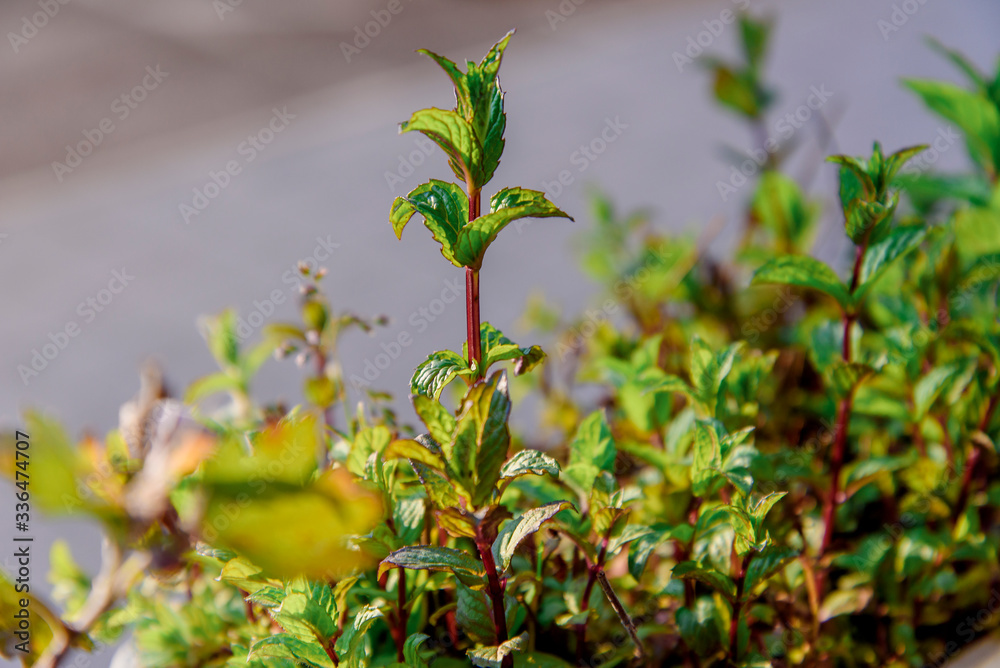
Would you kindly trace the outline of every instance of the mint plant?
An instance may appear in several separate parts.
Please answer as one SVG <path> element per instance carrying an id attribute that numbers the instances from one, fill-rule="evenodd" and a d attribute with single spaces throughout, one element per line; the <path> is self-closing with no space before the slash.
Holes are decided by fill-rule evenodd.
<path id="1" fill-rule="evenodd" d="M 731 261 L 706 255 L 705 240 L 658 232 L 648 212 L 621 214 L 606 195 L 593 194 L 592 222 L 578 240 L 582 269 L 601 286 L 600 307 L 574 318 L 534 295 L 521 320 L 552 338 L 552 346 L 520 346 L 480 317 L 480 274 L 489 246 L 512 220 L 568 216 L 537 191 L 514 187 L 494 189 L 486 212 L 481 202 L 502 157 L 506 121 L 498 75 L 509 34 L 478 63 L 459 64 L 426 51 L 454 83 L 456 108 L 417 110 L 400 130 L 422 132 L 443 150 L 456 181 L 432 180 L 391 203 L 389 219 L 396 236 L 418 214 L 449 262 L 466 274 L 467 325 L 461 350 L 435 350 L 415 369 L 408 389 L 419 425 L 403 424 L 381 390 L 350 397 L 339 359 L 350 343 L 343 333 L 381 323 L 337 311 L 320 288 L 326 270 L 302 268 L 301 322 L 268 324 L 257 343 L 242 342 L 235 311 L 204 320 L 201 327 L 219 370 L 190 384 L 183 401 L 169 397 L 159 370 L 144 368 L 139 393 L 122 407 L 118 429 L 73 441 L 53 419 L 30 411 L 19 429 L 0 438 L 0 469 L 14 482 L 16 499 L 52 516 L 87 517 L 103 530 L 102 567 L 93 577 L 78 566 L 65 542 L 51 549 L 51 600 L 22 587 L 16 571 L 0 575 L 0 655 L 45 668 L 73 666 L 78 654 L 118 642 L 120 663 L 145 667 L 277 668 L 671 666 L 691 668 L 910 667 L 941 664 L 999 625 L 992 611 L 1000 580 L 1000 319 L 1000 74 L 986 75 L 955 51 L 931 44 L 957 66 L 968 85 L 906 79 L 920 101 L 963 132 L 971 166 L 964 174 L 935 174 L 928 146 L 833 157 L 846 255 L 824 262 L 811 256 L 823 205 L 772 156 L 745 197 L 745 233 Z M 708 60 L 719 102 L 761 129 L 774 94 L 763 69 L 770 24 L 742 17 L 743 64 Z M 270 357 L 294 358 L 304 372 L 301 405 L 258 402 L 254 375 Z M 539 422 L 521 432 L 511 427 L 512 396 L 533 395 Z M 30 642 L 15 616 L 25 600 L 31 613 Z M 21 449 L 30 440 L 30 483 Z"/>

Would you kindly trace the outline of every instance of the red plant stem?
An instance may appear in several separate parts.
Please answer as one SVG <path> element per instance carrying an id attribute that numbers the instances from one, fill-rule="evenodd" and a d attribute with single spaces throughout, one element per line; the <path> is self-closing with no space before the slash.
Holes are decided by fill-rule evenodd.
<path id="1" fill-rule="evenodd" d="M 831 476 L 830 487 L 824 502 L 824 533 L 818 556 L 820 560 L 826 553 L 832 540 L 839 494 L 839 480 L 845 456 L 853 393 L 853 388 L 839 403 L 835 428 L 835 436 L 831 458 Z M 843 345 L 842 352 L 844 360 L 847 364 L 852 361 L 851 330 L 857 316 L 853 311 L 845 310 L 843 317 Z M 852 294 L 858 286 L 860 273 L 867 247 L 867 238 L 857 248 L 853 269 L 850 290 Z M 820 565 L 816 570 L 816 590 L 821 596 L 825 577 L 825 569 Z"/>
<path id="2" fill-rule="evenodd" d="M 824 514 L 825 530 L 820 552 L 821 556 L 826 553 L 831 541 L 834 527 L 834 518 L 839 492 L 839 478 L 843 464 L 846 448 L 848 427 L 852 402 L 850 395 L 841 400 L 839 405 L 835 429 L 836 436 L 833 446 L 831 465 L 831 486 L 825 502 Z"/>
<path id="3" fill-rule="evenodd" d="M 479 293 L 479 266 L 466 268 L 467 343 L 468 353 L 468 361 L 471 367 L 474 363 L 477 370 L 481 368 L 482 358 L 481 347 Z M 469 203 L 469 214 L 468 218 L 470 223 L 480 217 L 481 209 L 481 190 L 473 186 L 472 180 L 467 180 L 467 187 Z"/>
<path id="4" fill-rule="evenodd" d="M 399 577 L 397 585 L 397 601 L 399 632 L 396 637 L 397 651 L 397 660 L 401 663 L 405 662 L 404 652 L 405 644 L 407 637 L 407 631 L 409 612 L 407 608 L 406 593 L 406 582 L 405 569 L 399 568 Z"/>
<path id="5" fill-rule="evenodd" d="M 617 595 L 611 586 L 603 569 L 597 569 L 597 579 L 603 590 L 607 599 L 612 606 L 622 625 L 631 638 L 636 648 L 636 656 L 644 662 L 646 658 L 645 649 L 639 636 L 634 622 Z"/>
<path id="6" fill-rule="evenodd" d="M 499 577 L 490 544 L 481 534 L 476 536 L 476 543 L 486 572 L 488 584 L 488 592 L 492 605 L 492 614 L 498 645 L 505 642 L 509 639 L 506 621 L 504 600 L 505 588 Z M 513 655 L 509 654 L 503 658 L 502 668 L 513 668 Z"/>
<path id="7" fill-rule="evenodd" d="M 614 526 L 613 522 L 603 540 L 595 563 L 588 564 L 588 580 L 583 595 L 580 608 L 581 612 L 586 612 L 589 608 L 589 602 L 600 571 L 602 571 L 606 559 L 610 533 Z M 589 617 L 582 622 L 576 625 L 577 643 L 576 652 L 578 665 L 582 660 L 588 622 Z"/>
<path id="8" fill-rule="evenodd" d="M 480 323 L 479 272 L 467 267 L 466 272 L 467 337 L 468 361 L 471 367 L 474 363 L 477 370 L 481 368 L 482 360 Z"/>
<path id="9" fill-rule="evenodd" d="M 734 580 L 736 584 L 736 599 L 733 605 L 733 609 L 729 632 L 730 650 L 730 660 L 735 663 L 738 657 L 738 628 L 743 606 L 740 600 L 743 596 L 746 576 L 746 572 L 753 554 L 749 553 L 741 559 L 733 559 L 736 565 L 737 571 L 734 575 Z"/>

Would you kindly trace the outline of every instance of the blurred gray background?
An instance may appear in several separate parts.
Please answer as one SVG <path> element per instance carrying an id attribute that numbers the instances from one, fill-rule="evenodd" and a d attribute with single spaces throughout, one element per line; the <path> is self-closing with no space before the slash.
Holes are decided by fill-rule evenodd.
<path id="1" fill-rule="evenodd" d="M 324 283 L 336 307 L 363 315 L 387 314 L 392 322 L 371 336 L 353 332 L 342 343 L 346 373 L 357 374 L 403 331 L 414 340 L 373 384 L 403 398 L 411 369 L 433 349 L 462 345 L 465 309 L 457 299 L 425 327 L 410 316 L 431 305 L 462 274 L 441 259 L 430 236 L 417 224 L 397 243 L 386 220 L 391 200 L 431 177 L 451 177 L 439 151 L 425 155 L 414 135 L 397 135 L 397 124 L 419 107 L 451 105 L 450 83 L 436 66 L 413 51 L 424 46 L 457 60 L 482 57 L 490 43 L 517 27 L 502 70 L 508 112 L 507 151 L 490 189 L 514 185 L 543 189 L 578 221 L 546 220 L 506 232 L 493 246 L 482 274 L 482 316 L 525 344 L 537 342 L 514 327 L 526 297 L 538 288 L 571 315 L 596 297 L 574 262 L 569 242 L 586 224 L 586 186 L 599 184 L 623 210 L 649 206 L 662 229 L 696 231 L 720 215 L 735 231 L 735 213 L 753 189 L 748 185 L 724 202 L 715 184 L 731 173 L 721 147 L 758 148 L 743 123 L 710 104 L 708 76 L 694 64 L 679 70 L 674 57 L 700 37 L 711 53 L 735 54 L 739 30 L 717 22 L 724 11 L 743 7 L 778 20 L 767 72 L 780 91 L 768 128 L 806 103 L 814 87 L 831 94 L 820 110 L 790 138 L 799 146 L 791 174 L 807 174 L 819 163 L 824 123 L 835 132 L 830 150 L 864 154 L 877 138 L 889 149 L 933 140 L 945 127 L 898 85 L 900 76 L 959 78 L 922 40 L 930 33 L 992 72 L 1000 47 L 1000 4 L 994 0 L 798 0 L 534 0 L 400 0 L 389 15 L 389 0 L 266 3 L 261 0 L 70 0 L 46 17 L 38 0 L 1 3 L 0 194 L 0 427 L 15 428 L 25 407 L 39 407 L 61 418 L 71 431 L 103 433 L 117 423 L 118 406 L 136 393 L 139 364 L 150 357 L 160 360 L 175 393 L 215 367 L 194 322 L 232 305 L 253 322 L 295 319 L 297 292 L 284 275 L 301 260 L 316 259 L 330 271 Z M 38 522 L 34 583 L 46 592 L 47 548 L 57 536 L 69 537 L 85 569 L 96 571 L 99 541 L 93 526 L 69 520 Z M 255 388 L 260 400 L 299 401 L 300 371 L 288 361 L 266 363 Z M 37 375 L 24 379 L 19 370 L 68 326 L 78 332 Z M 829 215 L 815 252 L 837 261 L 843 236 Z M 575 151 L 599 137 L 609 122 L 620 129 L 601 155 L 583 161 Z M 823 165 L 811 186 L 811 195 L 832 204 L 834 170 Z M 206 202 L 194 199 L 233 160 L 240 170 Z M 944 170 L 963 167 L 965 151 L 958 142 L 937 161 Z M 269 143 L 250 149 L 247 140 L 269 126 L 280 129 Z M 356 36 L 379 16 L 385 24 L 366 42 Z M 106 291 L 116 271 L 129 281 L 117 295 Z M 550 186 L 565 169 L 573 181 L 560 192 Z M 11 526 L 0 518 L 0 538 L 9 544 Z M 93 666 L 108 665 L 107 653 L 93 657 Z M 715 246 L 723 251 L 731 235 L 723 233 Z M 84 156 L 68 155 L 82 141 Z M 195 216 L 181 208 L 205 205 Z M 404 420 L 413 414 L 399 401 Z"/>

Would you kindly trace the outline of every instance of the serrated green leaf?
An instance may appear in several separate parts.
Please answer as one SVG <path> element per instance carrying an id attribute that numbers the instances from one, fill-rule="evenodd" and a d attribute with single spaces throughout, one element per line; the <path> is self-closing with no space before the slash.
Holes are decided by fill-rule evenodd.
<path id="1" fill-rule="evenodd" d="M 265 638 L 253 644 L 249 652 L 248 659 L 253 660 L 284 659 L 290 659 L 312 667 L 325 668 L 333 668 L 335 664 L 326 652 L 317 642 L 305 640 L 288 633 L 279 633 Z"/>
<path id="2" fill-rule="evenodd" d="M 562 510 L 574 507 L 569 502 L 561 501 L 525 511 L 515 518 L 508 521 L 499 532 L 492 546 L 493 556 L 501 571 L 507 570 L 514 552 L 523 540 L 540 529 L 544 523 L 551 519 Z"/>
<path id="3" fill-rule="evenodd" d="M 676 539 L 683 543 L 689 543 L 694 535 L 694 527 L 685 524 L 674 527 L 665 527 L 659 526 L 651 528 L 651 532 L 638 537 L 630 546 L 628 558 L 629 572 L 636 580 L 640 579 L 649 557 L 657 546 L 670 539 Z"/>
<path id="4" fill-rule="evenodd" d="M 411 570 L 421 570 L 440 571 L 452 573 L 468 586 L 474 587 L 481 586 L 484 582 L 485 573 L 481 561 L 462 551 L 450 548 L 431 546 L 408 546 L 396 551 L 383 559 L 378 568 L 379 578 L 390 568 L 399 567 Z"/>
<path id="5" fill-rule="evenodd" d="M 970 153 L 975 161 L 989 172 L 996 174 L 1000 169 L 1000 110 L 983 96 L 963 89 L 951 83 L 937 81 L 906 79 L 903 83 L 918 95 L 929 109 L 959 126 L 965 134 Z"/>
<path id="6" fill-rule="evenodd" d="M 427 663 L 420 654 L 420 647 L 429 641 L 430 637 L 422 633 L 416 633 L 409 636 L 404 644 L 404 655 L 405 663 L 408 667 L 415 668 L 426 668 Z"/>
<path id="7" fill-rule="evenodd" d="M 401 238 L 402 231 L 413 215 L 420 214 L 424 219 L 424 224 L 431 232 L 433 237 L 441 246 L 442 255 L 456 266 L 462 266 L 455 258 L 455 248 L 461 229 L 468 223 L 469 209 L 469 201 L 465 193 L 458 185 L 438 180 L 433 180 L 412 190 L 406 197 L 398 197 L 394 200 L 390 213 L 390 221 L 397 238 Z"/>
<path id="8" fill-rule="evenodd" d="M 456 258 L 462 265 L 477 270 L 481 268 L 483 258 L 488 247 L 508 224 L 516 220 L 525 218 L 570 217 L 545 198 L 544 193 L 518 188 L 512 188 L 499 192 L 492 200 L 492 205 L 502 207 L 513 202 L 517 206 L 506 206 L 506 208 L 492 208 L 491 212 L 472 221 L 461 230 L 456 246 Z"/>
<path id="9" fill-rule="evenodd" d="M 497 76 L 504 52 L 512 35 L 513 30 L 491 48 L 479 65 L 469 62 L 465 73 L 454 62 L 435 53 L 425 50 L 418 51 L 430 57 L 442 67 L 451 79 L 455 89 L 456 101 L 456 112 L 469 123 L 483 150 L 483 158 L 481 179 L 474 187 L 480 187 L 490 180 L 499 162 L 504 146 L 503 134 L 506 126 L 506 120 L 503 108 L 503 93 L 498 83 Z"/>
<path id="10" fill-rule="evenodd" d="M 754 520 L 755 526 L 759 527 L 773 507 L 777 502 L 787 495 L 787 492 L 772 492 L 754 501 L 749 509 L 750 513 Z"/>
<path id="11" fill-rule="evenodd" d="M 457 507 L 461 505 L 461 499 L 455 487 L 442 475 L 430 467 L 418 461 L 411 460 L 410 463 L 426 491 L 430 500 L 439 508 Z"/>
<path id="12" fill-rule="evenodd" d="M 277 584 L 277 580 L 272 580 L 264 576 L 263 569 L 255 565 L 247 559 L 238 556 L 226 562 L 222 569 L 218 579 L 234 586 L 248 593 L 252 594 L 264 588 Z"/>
<path id="13" fill-rule="evenodd" d="M 483 644 L 490 644 L 496 642 L 496 632 L 493 624 L 490 601 L 483 589 L 473 589 L 459 582 L 456 592 L 457 596 L 456 620 L 460 628 L 473 639 Z"/>
<path id="14" fill-rule="evenodd" d="M 743 495 L 746 496 L 750 494 L 754 485 L 754 479 L 749 469 L 742 467 L 727 468 L 721 471 L 722 475 Z"/>
<path id="15" fill-rule="evenodd" d="M 505 463 L 500 472 L 501 478 L 516 478 L 527 474 L 542 475 L 546 473 L 558 477 L 561 470 L 558 462 L 550 456 L 537 450 L 525 449 L 517 453 Z"/>
<path id="16" fill-rule="evenodd" d="M 689 355 L 689 362 L 691 381 L 694 391 L 694 396 L 700 403 L 708 414 L 714 417 L 717 412 L 723 385 L 733 366 L 737 355 L 745 345 L 741 342 L 734 343 L 716 355 L 709 345 L 696 336 L 691 343 Z"/>
<path id="17" fill-rule="evenodd" d="M 489 323 L 485 322 L 481 324 L 481 345 L 483 361 L 482 372 L 483 374 L 494 364 L 502 361 L 515 360 L 515 375 L 520 375 L 532 369 L 545 358 L 545 354 L 539 346 L 521 347 L 514 343 Z"/>
<path id="18" fill-rule="evenodd" d="M 713 424 L 705 421 L 700 421 L 697 426 L 693 454 L 693 462 L 691 470 L 692 491 L 698 496 L 704 496 L 710 492 L 712 484 L 716 479 L 722 466 L 721 448 L 718 434 Z"/>
<path id="19" fill-rule="evenodd" d="M 419 131 L 436 143 L 448 156 L 449 164 L 457 178 L 475 188 L 481 187 L 486 181 L 483 170 L 484 166 L 483 148 L 471 124 L 456 112 L 433 108 L 416 111 L 410 119 L 400 125 L 400 133 Z"/>
<path id="20" fill-rule="evenodd" d="M 383 618 L 383 614 L 375 603 L 371 603 L 360 609 L 355 616 L 353 622 L 338 639 L 335 646 L 337 654 L 340 659 L 340 666 L 344 668 L 366 668 L 369 664 L 369 658 L 365 649 L 366 636 L 371 626 L 379 619 Z"/>
<path id="21" fill-rule="evenodd" d="M 617 452 L 610 429 L 606 421 L 603 411 L 595 411 L 581 422 L 569 447 L 569 463 L 563 470 L 562 475 L 572 481 L 578 489 L 587 492 L 593 487 L 595 480 L 601 471 L 612 471 Z"/>
<path id="22" fill-rule="evenodd" d="M 400 459 L 406 459 L 418 461 L 428 466 L 443 470 L 445 467 L 444 462 L 439 453 L 436 453 L 418 441 L 411 439 L 398 439 L 391 442 L 389 446 L 385 449 L 383 456 L 385 460 Z"/>
<path id="23" fill-rule="evenodd" d="M 799 287 L 816 290 L 832 297 L 845 309 L 850 305 L 850 299 L 846 287 L 828 265 L 808 256 L 781 256 L 770 261 L 755 272 L 752 284 L 770 283 L 792 285 Z"/>
<path id="24" fill-rule="evenodd" d="M 438 401 L 424 394 L 415 394 L 411 398 L 416 413 L 428 430 L 430 436 L 439 444 L 448 442 L 454 434 L 456 422 L 454 415 Z"/>
<path id="25" fill-rule="evenodd" d="M 727 514 L 731 525 L 735 533 L 735 539 L 734 548 L 739 556 L 745 555 L 758 546 L 760 537 L 749 513 L 742 507 L 731 504 L 723 507 Z"/>
<path id="26" fill-rule="evenodd" d="M 797 557 L 799 552 L 787 546 L 775 545 L 769 545 L 760 552 L 755 554 L 751 560 L 745 575 L 744 600 L 751 598 L 753 590 Z"/>
<path id="27" fill-rule="evenodd" d="M 861 268 L 859 276 L 859 283 L 853 294 L 853 298 L 856 302 L 888 267 L 895 260 L 918 247 L 926 235 L 926 229 L 921 226 L 909 225 L 896 227 L 882 240 L 868 247 Z"/>
<path id="28" fill-rule="evenodd" d="M 652 528 L 647 526 L 636 524 L 627 524 L 613 534 L 608 543 L 607 553 L 608 557 L 616 555 L 618 551 L 630 543 L 655 532 Z"/>
<path id="29" fill-rule="evenodd" d="M 410 382 L 411 392 L 415 395 L 424 395 L 433 399 L 437 400 L 445 386 L 458 376 L 471 376 L 472 372 L 466 360 L 458 354 L 451 351 L 446 350 L 433 353 L 416 368 Z"/>
<path id="30" fill-rule="evenodd" d="M 472 505 L 477 508 L 489 500 L 500 477 L 500 470 L 506 459 L 510 441 L 510 434 L 507 422 L 511 408 L 506 372 L 501 371 L 494 374 L 488 381 L 472 387 L 463 400 L 453 439 L 442 446 L 445 457 L 448 475 L 453 482 L 460 482 L 472 495 Z"/>
<path id="31" fill-rule="evenodd" d="M 365 477 L 367 464 L 372 455 L 376 455 L 377 459 L 381 460 L 386 449 L 391 442 L 392 435 L 389 429 L 383 425 L 374 425 L 360 430 L 355 437 L 345 463 L 348 470 L 361 478 Z"/>
<path id="32" fill-rule="evenodd" d="M 304 640 L 316 640 L 322 648 L 339 632 L 336 620 L 338 613 L 332 592 L 327 584 L 303 582 L 302 591 L 292 591 L 287 594 L 277 609 L 273 612 L 274 618 L 286 631 Z"/>
<path id="33" fill-rule="evenodd" d="M 473 665 L 483 668 L 500 668 L 505 657 L 516 652 L 522 651 L 527 643 L 528 635 L 529 634 L 525 633 L 510 639 L 496 646 L 478 648 L 469 650 L 468 655 Z"/>
<path id="34" fill-rule="evenodd" d="M 901 168 L 911 159 L 928 148 L 928 145 L 918 145 L 898 150 L 886 158 L 883 179 L 883 183 L 887 186 L 891 183 Z"/>
<path id="35" fill-rule="evenodd" d="M 707 585 L 731 601 L 735 600 L 736 594 L 736 585 L 728 576 L 712 569 L 703 567 L 697 563 L 692 561 L 678 563 L 673 569 L 672 573 L 674 577 L 682 579 L 692 579 Z"/>

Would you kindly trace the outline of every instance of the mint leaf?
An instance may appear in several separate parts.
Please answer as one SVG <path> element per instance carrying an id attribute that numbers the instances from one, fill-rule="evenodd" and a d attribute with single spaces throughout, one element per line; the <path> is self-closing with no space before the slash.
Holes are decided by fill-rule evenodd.
<path id="1" fill-rule="evenodd" d="M 524 633 L 514 638 L 510 639 L 499 645 L 495 646 L 472 649 L 468 651 L 469 658 L 473 665 L 483 668 L 500 668 L 505 657 L 516 652 L 523 650 L 527 642 L 528 634 Z"/>
<path id="2" fill-rule="evenodd" d="M 451 351 L 446 350 L 433 353 L 416 368 L 410 382 L 411 392 L 415 395 L 423 395 L 436 400 L 440 397 L 443 388 L 457 376 L 471 376 L 472 372 L 465 358 Z"/>
<path id="3" fill-rule="evenodd" d="M 927 107 L 944 118 L 956 124 L 965 134 L 970 153 L 975 161 L 988 172 L 996 174 L 1000 169 L 1000 110 L 984 96 L 968 91 L 950 83 L 938 81 L 907 79 L 904 84 L 918 95 Z"/>
<path id="4" fill-rule="evenodd" d="M 407 546 L 388 555 L 379 565 L 378 576 L 380 577 L 391 568 L 400 567 L 411 570 L 421 570 L 440 571 L 452 573 L 468 586 L 473 587 L 482 586 L 485 581 L 485 572 L 479 560 L 462 551 L 450 548 L 431 546 Z"/>
<path id="5" fill-rule="evenodd" d="M 756 271 L 751 282 L 755 285 L 767 283 L 791 285 L 819 291 L 835 299 L 845 309 L 850 305 L 850 299 L 846 287 L 829 266 L 811 257 L 805 256 L 782 256 L 772 260 Z"/>
<path id="6" fill-rule="evenodd" d="M 865 255 L 859 275 L 859 284 L 852 296 L 856 302 L 889 266 L 895 260 L 918 247 L 926 235 L 926 230 L 923 226 L 911 225 L 895 227 L 883 240 L 869 246 Z"/>
<path id="7" fill-rule="evenodd" d="M 563 475 L 574 483 L 579 490 L 589 493 L 595 480 L 602 471 L 612 471 L 617 452 L 604 412 L 599 410 L 592 413 L 581 422 L 570 445 L 569 463 L 563 471 Z"/>
<path id="8" fill-rule="evenodd" d="M 494 557 L 500 569 L 505 570 L 510 566 L 510 562 L 517 548 L 523 540 L 540 529 L 542 525 L 564 509 L 574 507 L 569 502 L 559 501 L 526 511 L 506 523 L 497 536 L 492 547 Z"/>
<path id="9" fill-rule="evenodd" d="M 456 112 L 433 108 L 416 111 L 409 120 L 400 125 L 400 133 L 419 131 L 435 142 L 448 156 L 451 169 L 457 178 L 475 188 L 480 187 L 485 182 L 483 178 L 483 148 L 470 123 Z"/>
<path id="10" fill-rule="evenodd" d="M 542 475 L 546 473 L 557 477 L 561 470 L 558 462 L 548 455 L 537 450 L 527 449 L 518 452 L 505 463 L 500 472 L 501 478 L 516 478 L 527 474 Z"/>
<path id="11" fill-rule="evenodd" d="M 500 476 L 500 470 L 506 459 L 510 441 L 510 434 L 507 422 L 510 410 L 510 402 L 506 372 L 497 372 L 489 381 L 473 386 L 463 400 L 453 439 L 442 445 L 450 478 L 454 481 L 460 481 L 472 495 L 472 505 L 478 507 L 487 502 L 495 491 L 495 486 Z"/>
<path id="12" fill-rule="evenodd" d="M 412 190 L 406 197 L 398 197 L 393 203 L 390 213 L 390 221 L 397 238 L 401 238 L 402 231 L 413 215 L 420 214 L 424 219 L 424 224 L 431 232 L 433 237 L 441 246 L 442 255 L 456 266 L 462 266 L 454 257 L 455 248 L 460 230 L 468 223 L 469 205 L 467 196 L 458 185 L 438 180 L 432 180 Z"/>
<path id="13" fill-rule="evenodd" d="M 673 576 L 682 579 L 692 579 L 704 583 L 731 601 L 736 598 L 736 585 L 727 575 L 711 569 L 705 568 L 693 561 L 686 561 L 678 564 L 672 569 Z"/>
<path id="14" fill-rule="evenodd" d="M 462 265 L 478 270 L 481 266 L 486 250 L 504 228 L 515 220 L 532 217 L 536 218 L 555 217 L 571 218 L 544 197 L 544 193 L 518 188 L 510 188 L 499 192 L 491 201 L 491 212 L 472 221 L 462 229 L 457 242 L 456 257 Z"/>

